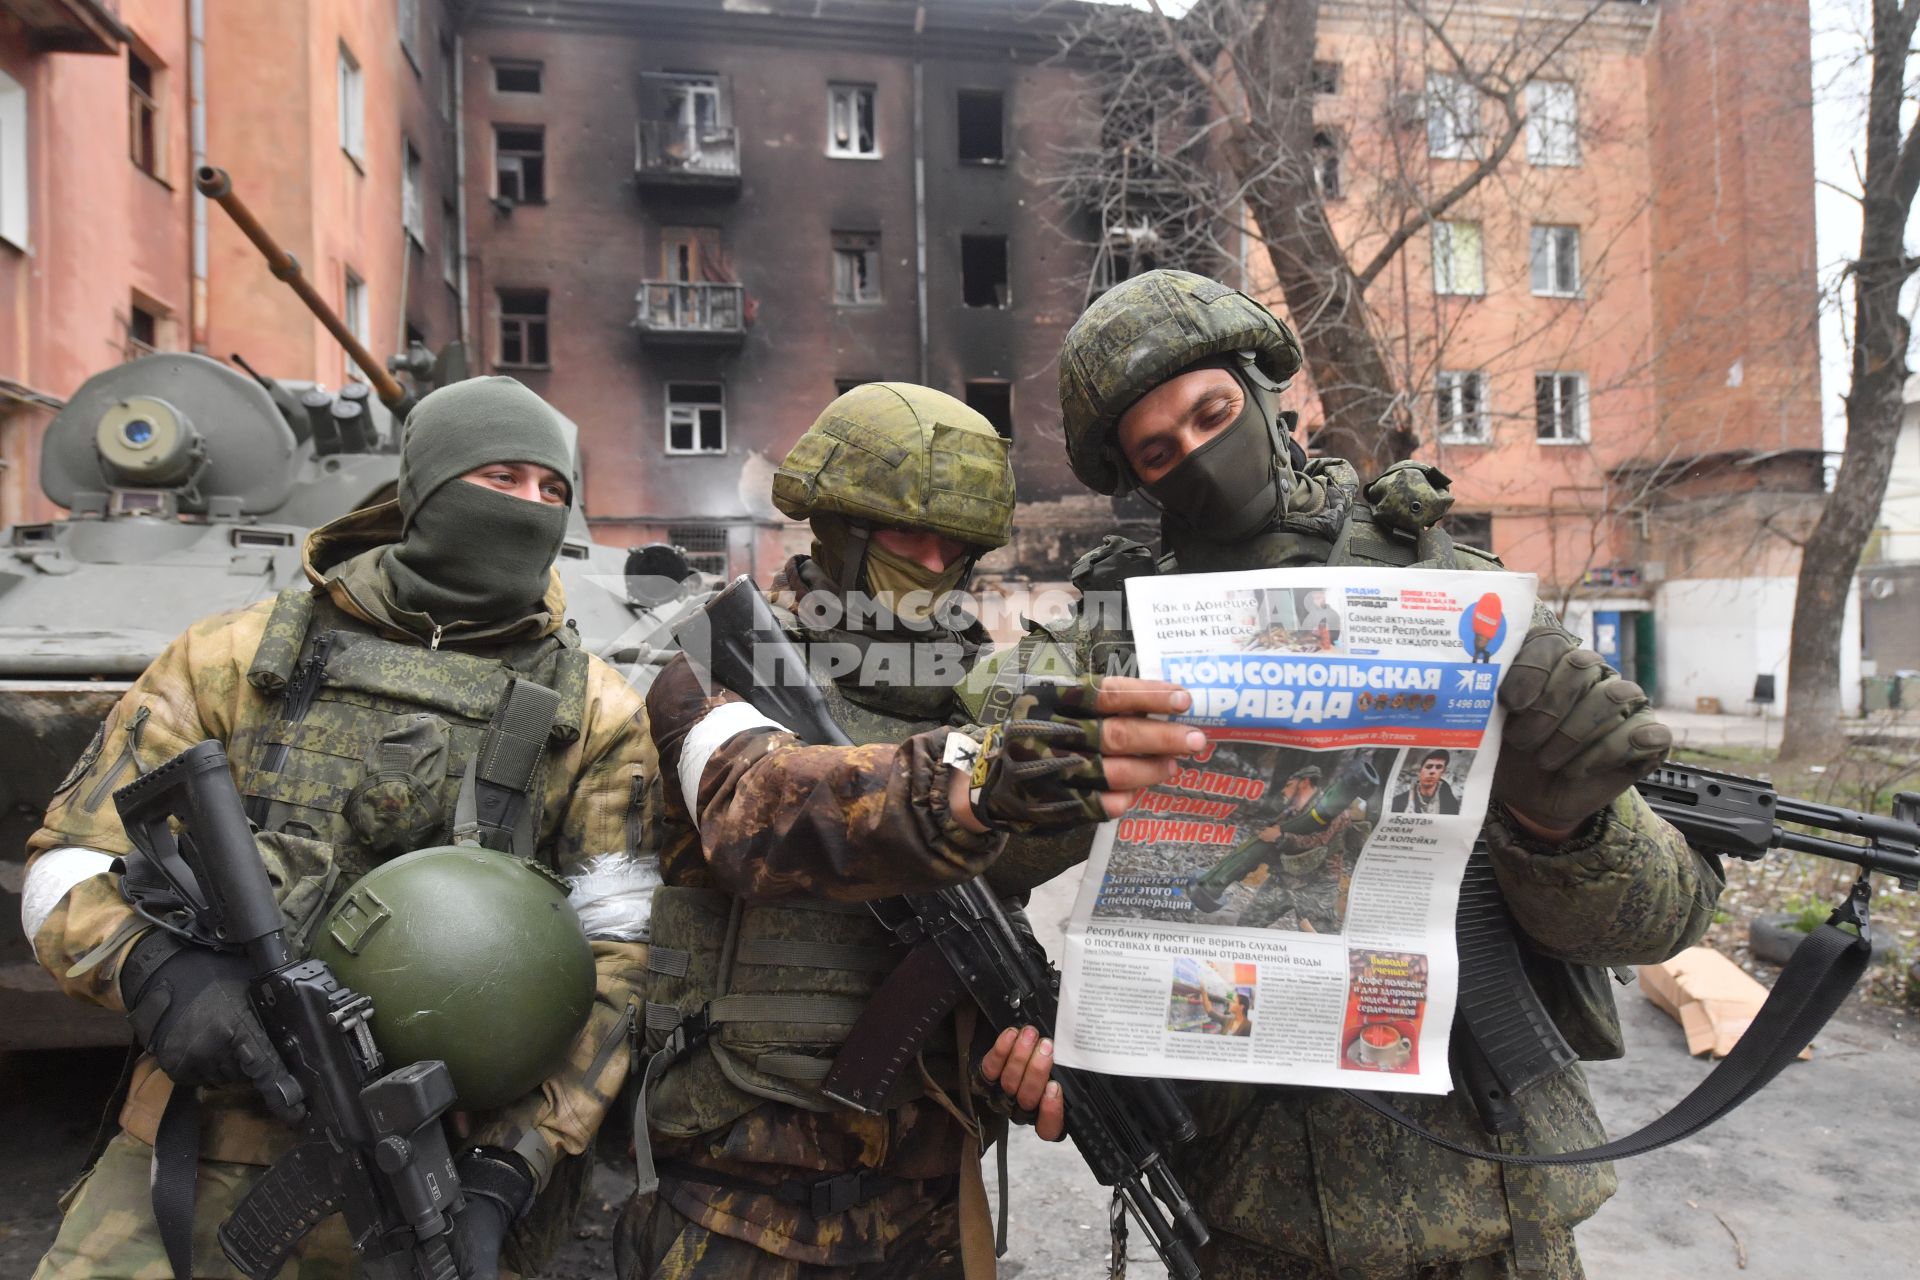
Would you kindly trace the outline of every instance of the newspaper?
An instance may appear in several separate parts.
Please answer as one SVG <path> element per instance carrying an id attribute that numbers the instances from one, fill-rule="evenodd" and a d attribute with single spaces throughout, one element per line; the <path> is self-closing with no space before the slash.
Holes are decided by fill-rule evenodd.
<path id="1" fill-rule="evenodd" d="M 1195 695 L 1190 720 L 1209 732 L 1210 746 L 1172 781 L 1144 792 L 1127 815 L 1100 828 L 1066 935 L 1056 1056 L 1070 1066 L 1127 1074 L 1433 1093 L 1450 1090 L 1447 1052 L 1459 977 L 1452 929 L 1460 883 L 1486 809 L 1498 746 L 1497 681 L 1528 628 L 1536 587 L 1530 575 L 1409 570 L 1306 568 L 1129 579 L 1127 599 L 1142 675 L 1178 681 Z"/>

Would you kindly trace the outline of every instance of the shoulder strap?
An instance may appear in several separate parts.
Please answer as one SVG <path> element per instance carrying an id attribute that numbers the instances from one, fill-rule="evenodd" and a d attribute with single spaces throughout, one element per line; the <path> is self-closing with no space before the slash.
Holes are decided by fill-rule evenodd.
<path id="1" fill-rule="evenodd" d="M 1390 1121 L 1451 1152 L 1470 1158 L 1524 1166 L 1587 1164 L 1616 1160 L 1648 1152 L 1684 1139 L 1732 1111 L 1778 1075 L 1821 1030 L 1846 999 L 1870 964 L 1871 948 L 1865 925 L 1865 878 L 1831 921 L 1809 934 L 1794 951 L 1763 1006 L 1729 1053 L 1677 1106 L 1634 1133 L 1581 1151 L 1547 1154 L 1514 1154 L 1475 1148 L 1435 1134 L 1377 1094 L 1367 1091 L 1345 1090 L 1348 1097 Z M 1852 922 L 1862 929 L 1859 937 L 1836 926 Z"/>
<path id="2" fill-rule="evenodd" d="M 475 839 L 486 847 L 531 859 L 534 853 L 536 807 L 531 794 L 544 759 L 561 699 L 557 692 L 522 677 L 513 679 L 495 712 L 477 754 L 470 763 L 456 802 L 454 840 Z"/>

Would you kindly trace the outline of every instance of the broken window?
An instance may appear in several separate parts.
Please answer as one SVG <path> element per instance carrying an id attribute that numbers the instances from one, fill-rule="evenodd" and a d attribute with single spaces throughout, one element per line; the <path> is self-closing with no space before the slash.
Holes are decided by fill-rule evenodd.
<path id="1" fill-rule="evenodd" d="M 875 88 L 870 85 L 834 84 L 829 87 L 829 126 L 827 152 L 830 156 L 850 158 L 877 158 L 879 154 L 875 109 Z"/>
<path id="2" fill-rule="evenodd" d="M 549 295 L 545 289 L 501 289 L 498 294 L 500 316 L 497 367 L 549 368 Z"/>
<path id="3" fill-rule="evenodd" d="M 1574 373 L 1537 373 L 1534 378 L 1536 413 L 1536 437 L 1542 443 L 1583 443 L 1587 438 L 1587 416 L 1585 381 L 1582 375 Z"/>
<path id="4" fill-rule="evenodd" d="M 1343 194 L 1341 179 L 1341 153 L 1338 135 L 1323 131 L 1315 134 L 1312 147 L 1313 173 L 1323 199 L 1332 200 L 1340 199 Z"/>
<path id="5" fill-rule="evenodd" d="M 161 176 L 163 139 L 160 127 L 160 109 L 156 86 L 155 67 L 130 46 L 127 53 L 129 82 L 129 136 L 130 156 L 137 168 L 143 172 L 156 177 Z"/>
<path id="6" fill-rule="evenodd" d="M 458 287 L 459 264 L 459 220 L 458 207 L 453 200 L 443 201 L 443 217 L 441 247 L 443 279 L 449 286 Z"/>
<path id="7" fill-rule="evenodd" d="M 1010 441 L 1013 437 L 1012 388 L 1010 382 L 999 380 L 976 380 L 965 383 L 965 403 L 989 421 L 1002 438 Z"/>
<path id="8" fill-rule="evenodd" d="M 833 295 L 835 303 L 841 305 L 863 305 L 881 302 L 879 243 L 881 239 L 877 233 L 857 233 L 835 232 L 833 236 Z"/>
<path id="9" fill-rule="evenodd" d="M 1530 275 L 1532 293 L 1539 296 L 1577 297 L 1581 289 L 1579 231 L 1577 227 L 1537 225 L 1531 229 Z"/>
<path id="10" fill-rule="evenodd" d="M 726 576 L 729 571 L 729 534 L 726 526 L 712 525 L 668 526 L 665 540 L 684 551 L 690 568 L 720 577 Z"/>
<path id="11" fill-rule="evenodd" d="M 424 247 L 424 204 L 422 198 L 422 159 L 409 140 L 403 139 L 402 193 L 403 225 L 414 243 Z"/>
<path id="12" fill-rule="evenodd" d="M 1480 224 L 1475 222 L 1455 221 L 1438 221 L 1432 227 L 1434 290 L 1438 294 L 1479 295 L 1484 293 L 1484 270 Z"/>
<path id="13" fill-rule="evenodd" d="M 1436 413 L 1439 438 L 1448 443 L 1487 443 L 1491 437 L 1487 407 L 1485 375 L 1478 371 L 1441 371 L 1436 378 Z"/>
<path id="14" fill-rule="evenodd" d="M 143 305 L 137 297 L 129 307 L 126 338 L 126 358 L 130 359 L 155 352 L 159 345 L 159 317 L 156 312 Z"/>
<path id="15" fill-rule="evenodd" d="M 494 88 L 497 93 L 541 94 L 543 64 L 537 61 L 508 61 L 502 60 L 493 62 Z"/>
<path id="16" fill-rule="evenodd" d="M 996 90 L 964 90 L 959 90 L 957 104 L 958 158 L 962 163 L 999 164 L 1004 162 L 1004 95 Z"/>
<path id="17" fill-rule="evenodd" d="M 1008 272 L 1008 242 L 1005 236 L 962 235 L 961 240 L 961 261 L 963 302 L 967 307 L 1006 308 L 1010 305 L 1010 288 Z"/>
<path id="18" fill-rule="evenodd" d="M 1454 511 L 1448 514 L 1445 521 L 1448 533 L 1455 542 L 1490 552 L 1493 546 L 1492 532 L 1493 518 L 1490 513 L 1466 513 Z"/>
<path id="19" fill-rule="evenodd" d="M 496 174 L 496 196 L 516 204 L 544 204 L 544 131 L 542 127 L 495 126 Z"/>
<path id="20" fill-rule="evenodd" d="M 717 454 L 726 452 L 723 386 L 717 383 L 670 382 L 666 385 L 666 453 L 671 454 Z"/>

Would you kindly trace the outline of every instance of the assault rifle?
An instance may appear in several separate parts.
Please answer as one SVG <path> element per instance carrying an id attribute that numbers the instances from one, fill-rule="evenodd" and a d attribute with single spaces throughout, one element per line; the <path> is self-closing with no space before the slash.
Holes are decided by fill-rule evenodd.
<path id="1" fill-rule="evenodd" d="M 282 1114 L 301 1117 L 303 1141 L 258 1178 L 218 1234 L 222 1250 L 239 1271 L 254 1280 L 277 1275 L 291 1250 L 328 1215 L 342 1211 L 368 1280 L 460 1280 L 452 1250 L 453 1220 L 465 1205 L 441 1119 L 456 1098 L 445 1063 L 427 1060 L 386 1073 L 369 1029 L 372 1002 L 339 983 L 322 960 L 293 961 L 281 914 L 220 743 L 202 741 L 114 794 L 115 802 L 137 854 L 127 860 L 130 893 L 149 889 L 142 911 L 163 900 L 173 908 L 163 925 L 197 943 L 243 954 L 252 969 L 251 1002 L 291 1077 L 272 1104 Z M 189 1198 L 193 1173 L 184 1169 Z"/>
<path id="2" fill-rule="evenodd" d="M 1578 1164 L 1626 1158 L 1679 1141 L 1727 1114 L 1781 1072 L 1828 1022 L 1869 965 L 1871 874 L 1887 874 L 1908 890 L 1920 888 L 1920 793 L 1899 792 L 1890 818 L 1782 796 L 1767 782 L 1690 765 L 1669 762 L 1635 785 L 1652 810 L 1673 825 L 1697 851 L 1753 861 L 1779 849 L 1808 853 L 1858 866 L 1861 871 L 1845 900 L 1795 950 L 1762 1007 L 1728 1056 L 1683 1100 L 1639 1131 L 1586 1150 L 1544 1155 L 1514 1155 L 1471 1148 L 1430 1132 L 1382 1098 L 1357 1090 L 1349 1095 L 1387 1118 L 1460 1155 L 1521 1165 Z M 1462 1038 L 1466 1082 L 1489 1132 L 1508 1132 L 1518 1123 L 1511 1097 L 1576 1059 L 1533 990 L 1484 851 L 1470 859 L 1456 927 L 1461 965 L 1460 1010 L 1471 1034 Z M 1814 828 L 1825 835 L 1786 830 L 1782 823 Z"/>
<path id="3" fill-rule="evenodd" d="M 1058 976 L 1035 941 L 1017 930 L 991 888 L 978 878 L 940 891 L 908 894 L 868 903 L 878 921 L 911 950 L 881 987 L 821 1085 L 827 1097 L 864 1112 L 879 1112 L 903 1068 L 964 995 L 972 997 L 994 1030 L 1029 1024 L 1051 1037 L 1056 1023 Z M 1198 1280 L 1200 1273 L 1192 1251 L 1208 1242 L 1208 1230 L 1166 1165 L 1161 1145 L 1190 1141 L 1198 1132 L 1194 1119 L 1167 1082 L 1101 1075 L 1055 1065 L 1051 1078 L 1061 1086 L 1067 1131 L 1099 1183 L 1110 1187 L 1143 1227 L 1173 1277 Z M 848 745 L 801 653 L 780 627 L 752 580 L 742 576 L 716 597 L 704 611 L 711 654 L 700 662 L 697 644 L 685 644 L 689 656 L 706 674 L 811 744 Z"/>
<path id="4" fill-rule="evenodd" d="M 1323 830 L 1358 797 L 1379 785 L 1380 779 L 1366 751 L 1350 755 L 1325 787 L 1319 789 L 1305 810 L 1278 823 L 1280 836 L 1311 834 Z M 1276 857 L 1276 847 L 1255 835 L 1221 858 L 1211 869 L 1189 881 L 1188 896 L 1200 911 L 1210 913 L 1221 909 L 1227 889 Z"/>

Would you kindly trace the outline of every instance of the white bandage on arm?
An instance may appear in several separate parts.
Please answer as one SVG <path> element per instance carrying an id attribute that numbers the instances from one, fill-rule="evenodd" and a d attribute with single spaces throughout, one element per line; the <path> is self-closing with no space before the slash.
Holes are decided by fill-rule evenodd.
<path id="1" fill-rule="evenodd" d="M 39 930 L 75 886 L 110 870 L 114 859 L 107 853 L 79 846 L 67 846 L 50 850 L 36 860 L 26 874 L 21 893 L 21 919 L 24 932 L 31 946 Z"/>
<path id="2" fill-rule="evenodd" d="M 647 941 L 650 935 L 650 918 L 652 893 L 662 882 L 656 858 L 615 851 L 592 858 L 580 874 L 568 877 L 570 886 L 569 901 L 578 915 L 589 939 L 628 942 Z"/>
<path id="3" fill-rule="evenodd" d="M 728 741 L 743 733 L 768 731 L 791 732 L 787 727 L 767 717 L 746 702 L 722 704 L 693 725 L 684 739 L 679 760 L 678 775 L 682 797 L 697 830 L 700 782 L 707 764 L 715 752 Z"/>

